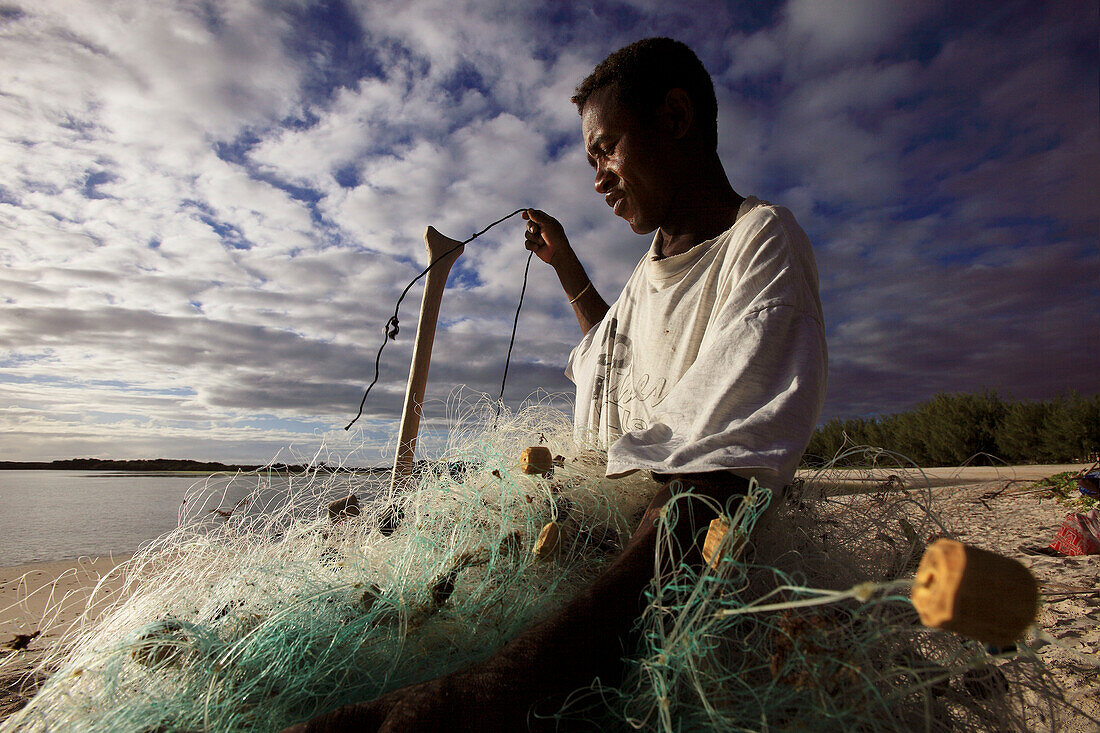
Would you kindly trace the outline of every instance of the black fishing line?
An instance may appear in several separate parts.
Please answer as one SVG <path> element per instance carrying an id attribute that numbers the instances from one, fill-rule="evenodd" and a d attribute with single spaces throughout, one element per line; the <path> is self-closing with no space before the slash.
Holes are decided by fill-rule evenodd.
<path id="1" fill-rule="evenodd" d="M 503 401 L 505 386 L 510 362 L 510 358 L 514 344 L 518 324 L 518 320 L 528 280 L 528 276 L 531 260 L 535 251 L 530 251 L 525 268 L 521 291 L 514 319 L 502 380 L 501 386 L 496 408 L 496 413 L 499 417 L 500 406 Z"/>
<path id="2" fill-rule="evenodd" d="M 357 415 L 345 428 L 346 432 L 362 415 L 367 397 L 379 378 L 381 354 L 388 340 L 395 340 L 400 330 L 399 325 L 398 311 L 403 300 L 415 283 L 425 276 L 428 272 L 451 253 L 469 243 L 500 223 L 530 208 L 525 207 L 516 210 L 490 224 L 467 239 L 448 250 L 434 260 L 404 288 L 396 303 L 394 313 L 384 327 L 385 335 L 376 355 L 374 378 L 367 388 L 361 401 Z M 527 283 L 527 278 L 532 252 L 529 256 L 524 275 L 523 286 L 516 312 L 501 388 L 501 399 L 503 395 L 510 357 L 514 343 L 520 308 Z"/>

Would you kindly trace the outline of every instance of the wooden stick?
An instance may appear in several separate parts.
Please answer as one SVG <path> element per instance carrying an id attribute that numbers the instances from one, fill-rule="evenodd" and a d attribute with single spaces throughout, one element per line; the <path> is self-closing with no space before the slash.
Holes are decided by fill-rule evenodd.
<path id="1" fill-rule="evenodd" d="M 440 304 L 450 269 L 465 249 L 460 243 L 441 234 L 429 225 L 424 236 L 430 264 L 454 249 L 427 273 L 401 422 L 397 450 L 391 478 L 391 491 L 397 488 L 400 482 L 411 474 L 422 408 Z"/>

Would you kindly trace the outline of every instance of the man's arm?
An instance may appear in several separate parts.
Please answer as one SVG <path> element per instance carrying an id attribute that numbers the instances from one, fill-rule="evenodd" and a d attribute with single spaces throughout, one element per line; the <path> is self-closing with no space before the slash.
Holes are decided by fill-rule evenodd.
<path id="1" fill-rule="evenodd" d="M 544 714 L 554 714 L 570 691 L 587 686 L 598 676 L 606 684 L 617 684 L 622 673 L 622 658 L 633 653 L 638 641 L 636 623 L 644 608 L 643 591 L 654 576 L 654 561 L 661 511 L 673 493 L 666 483 L 652 500 L 637 530 L 628 541 L 623 552 L 597 580 L 550 618 L 527 629 L 486 661 L 430 681 L 395 690 L 372 701 L 347 706 L 291 729 L 296 733 L 326 731 L 405 732 L 513 730 L 539 730 L 540 720 L 529 715 L 533 705 L 545 701 Z M 699 546 L 701 532 L 715 515 L 701 502 L 694 502 L 693 511 L 679 511 L 680 520 L 672 529 L 673 547 L 685 548 L 685 555 L 664 555 L 663 574 L 683 561 L 698 567 L 702 562 Z M 711 480 L 696 476 L 684 483 L 695 487 L 695 493 L 726 503 L 729 497 L 744 490 L 744 482 L 723 472 Z"/>
<path id="2" fill-rule="evenodd" d="M 586 333 L 603 319 L 609 307 L 597 291 L 570 245 L 561 224 L 554 218 L 539 210 L 529 209 L 521 215 L 528 220 L 525 247 L 554 268 L 577 317 L 582 333 Z"/>

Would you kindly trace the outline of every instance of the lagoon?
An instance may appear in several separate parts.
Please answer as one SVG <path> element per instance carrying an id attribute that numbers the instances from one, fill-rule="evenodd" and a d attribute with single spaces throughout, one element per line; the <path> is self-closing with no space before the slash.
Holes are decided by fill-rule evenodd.
<path id="1" fill-rule="evenodd" d="M 264 481 L 276 488 L 286 486 L 287 476 L 274 474 L 228 476 L 193 473 L 104 472 L 48 470 L 0 470 L 0 566 L 111 554 L 128 554 L 177 526 L 185 497 L 192 488 L 207 484 L 213 492 L 227 491 L 224 500 L 214 505 L 229 508 Z"/>

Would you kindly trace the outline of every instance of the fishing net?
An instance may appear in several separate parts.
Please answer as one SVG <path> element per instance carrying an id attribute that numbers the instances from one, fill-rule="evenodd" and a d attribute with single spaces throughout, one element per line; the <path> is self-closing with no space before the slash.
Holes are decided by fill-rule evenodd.
<path id="1" fill-rule="evenodd" d="M 488 400 L 451 406 L 449 436 L 406 488 L 391 493 L 388 472 L 343 471 L 338 463 L 300 475 L 248 474 L 222 485 L 200 484 L 185 498 L 178 529 L 144 548 L 122 567 L 125 583 L 92 599 L 107 611 L 79 620 L 43 658 L 39 667 L 51 673 L 33 701 L 7 721 L 2 730 L 161 731 L 268 731 L 483 659 L 533 621 L 551 613 L 601 572 L 621 548 L 658 485 L 642 472 L 615 481 L 603 477 L 605 457 L 573 436 L 571 421 L 545 398 L 511 414 Z M 1055 721 L 1065 705 L 1054 681 L 1029 649 L 992 651 L 952 634 L 923 628 L 906 596 L 907 583 L 929 537 L 943 531 L 912 468 L 886 452 L 852 451 L 777 496 L 754 486 L 745 501 L 719 508 L 731 524 L 717 559 L 701 571 L 681 565 L 654 579 L 641 625 L 641 646 L 621 687 L 578 690 L 555 717 L 562 730 L 1024 730 L 1037 713 Z M 518 464 L 521 449 L 542 444 L 555 456 L 553 475 L 527 475 Z M 563 529 L 557 549 L 538 558 L 531 552 L 542 529 L 552 520 Z M 664 513 L 666 522 L 704 501 L 681 485 Z M 358 514 L 328 507 L 351 493 L 359 499 Z M 673 552 L 671 534 L 662 533 L 657 552 Z"/>
<path id="2" fill-rule="evenodd" d="M 774 730 L 879 731 L 1020 730 L 1057 729 L 1060 721 L 1079 712 L 1035 653 L 1027 647 L 996 649 L 951 633 L 923 627 L 908 597 L 912 577 L 927 544 L 946 532 L 930 507 L 931 495 L 920 471 L 896 454 L 858 446 L 839 455 L 824 467 L 775 496 L 763 489 L 754 489 L 743 503 L 724 508 L 731 520 L 720 557 L 700 572 L 684 565 L 655 580 L 648 593 L 649 606 L 642 623 L 643 643 L 626 683 L 617 688 L 598 687 L 577 692 L 558 716 L 569 730 L 756 731 Z M 683 491 L 672 498 L 669 517 L 700 502 L 699 498 Z M 659 540 L 658 552 L 670 551 L 671 533 Z"/>

